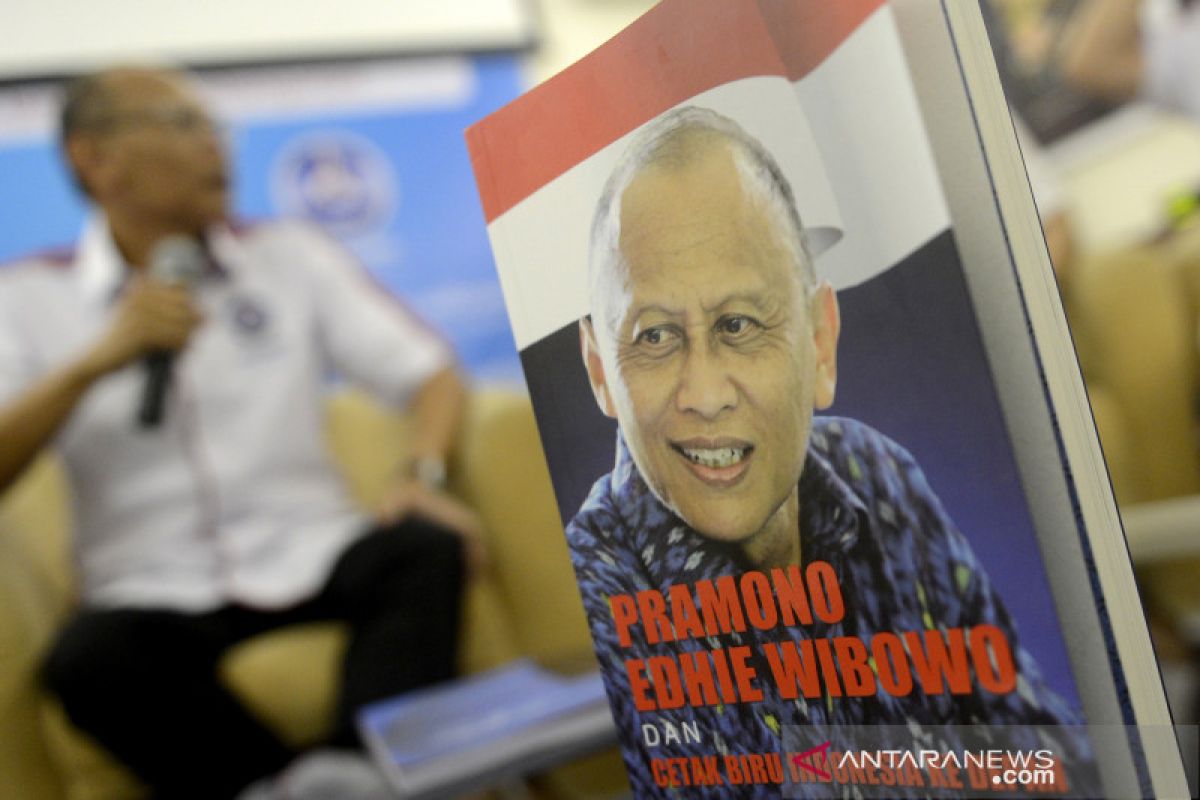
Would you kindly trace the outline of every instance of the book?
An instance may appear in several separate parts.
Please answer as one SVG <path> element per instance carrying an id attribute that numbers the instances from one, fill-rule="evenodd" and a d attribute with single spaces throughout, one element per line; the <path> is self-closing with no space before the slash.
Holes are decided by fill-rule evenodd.
<path id="1" fill-rule="evenodd" d="M 1187 796 L 1188 792 L 1124 542 L 1032 199 L 977 4 L 923 0 L 665 0 L 595 52 L 468 130 L 467 137 L 507 306 L 631 783 L 638 797 L 1017 796 Z"/>
<path id="2" fill-rule="evenodd" d="M 401 798 L 449 797 L 502 784 L 612 745 L 616 735 L 599 674 L 594 671 L 569 677 L 545 669 L 528 660 L 522 660 L 466 679 L 421 690 L 366 706 L 359 714 L 358 723 L 365 744 Z"/>

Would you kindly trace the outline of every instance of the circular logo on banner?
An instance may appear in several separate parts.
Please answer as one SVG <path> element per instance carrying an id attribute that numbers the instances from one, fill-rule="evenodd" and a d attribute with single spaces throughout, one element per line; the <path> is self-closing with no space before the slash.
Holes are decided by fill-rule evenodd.
<path id="1" fill-rule="evenodd" d="M 368 139 L 347 131 L 326 131 L 300 135 L 285 144 L 276 158 L 271 171 L 272 200 L 281 214 L 308 219 L 339 235 L 352 235 L 366 233 L 387 222 L 397 206 L 398 191 L 394 168 L 386 154 Z"/>

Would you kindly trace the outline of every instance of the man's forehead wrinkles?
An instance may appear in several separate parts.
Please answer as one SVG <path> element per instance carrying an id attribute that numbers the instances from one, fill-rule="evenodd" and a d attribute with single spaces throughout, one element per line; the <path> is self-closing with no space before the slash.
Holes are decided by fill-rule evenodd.
<path id="1" fill-rule="evenodd" d="M 680 318 L 685 316 L 685 310 L 678 308 L 674 308 L 658 303 L 654 302 L 639 305 L 635 304 L 630 306 L 629 312 L 626 316 L 626 319 L 629 324 L 637 324 L 641 319 L 647 315 L 659 315 L 671 318 Z"/>
<path id="2" fill-rule="evenodd" d="M 709 303 L 702 303 L 703 312 L 711 314 L 724 309 L 731 305 L 744 302 L 760 310 L 766 310 L 780 305 L 779 292 L 764 286 L 751 287 L 730 293 Z"/>
<path id="3" fill-rule="evenodd" d="M 721 238 L 724 234 L 699 221 L 689 221 L 649 225 L 643 224 L 623 227 L 620 244 L 623 250 L 635 248 L 640 252 L 657 255 L 680 255 L 708 245 Z M 699 235 L 679 235 L 693 232 L 700 231 Z"/>

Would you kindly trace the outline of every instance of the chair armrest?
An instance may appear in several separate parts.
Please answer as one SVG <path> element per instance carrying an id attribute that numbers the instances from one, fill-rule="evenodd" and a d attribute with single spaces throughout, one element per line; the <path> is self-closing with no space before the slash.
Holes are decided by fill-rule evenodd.
<path id="1" fill-rule="evenodd" d="M 458 469 L 454 481 L 456 491 L 480 513 L 489 532 L 490 557 L 500 595 L 509 609 L 521 650 L 533 657 L 554 664 L 591 656 L 592 645 L 529 398 L 520 394 L 495 390 L 481 393 L 473 399 L 457 460 Z"/>
<path id="2" fill-rule="evenodd" d="M 16 800 L 46 800 L 63 797 L 63 790 L 42 734 L 41 710 L 43 698 L 38 677 L 41 661 L 56 628 L 58 606 L 52 587 L 47 584 L 10 531 L 0 530 L 0 797 Z"/>

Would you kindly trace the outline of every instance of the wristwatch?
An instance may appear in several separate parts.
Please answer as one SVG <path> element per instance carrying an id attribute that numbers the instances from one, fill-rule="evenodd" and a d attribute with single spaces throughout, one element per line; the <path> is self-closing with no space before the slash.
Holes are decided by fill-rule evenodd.
<path id="1" fill-rule="evenodd" d="M 430 489 L 439 490 L 445 488 L 447 475 L 445 460 L 441 456 L 429 455 L 413 458 L 409 463 L 409 475 Z"/>

